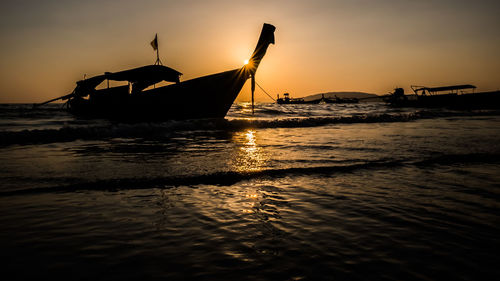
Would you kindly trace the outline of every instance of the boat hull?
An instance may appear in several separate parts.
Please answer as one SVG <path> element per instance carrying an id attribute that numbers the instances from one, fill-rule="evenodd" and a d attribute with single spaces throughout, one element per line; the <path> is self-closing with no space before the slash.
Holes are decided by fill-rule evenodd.
<path id="1" fill-rule="evenodd" d="M 110 91 L 106 89 L 91 96 L 87 99 L 76 97 L 69 100 L 68 107 L 69 111 L 76 115 L 93 118 L 101 118 L 136 121 L 151 120 L 186 119 L 209 118 L 223 118 L 226 114 L 250 75 L 249 71 L 244 67 L 233 70 L 189 80 L 166 86 L 148 90 L 135 94 L 128 94 L 128 86 L 114 88 Z"/>
<path id="2" fill-rule="evenodd" d="M 318 104 L 320 100 L 305 101 L 303 100 L 290 100 L 278 99 L 276 102 L 279 104 Z"/>
<path id="3" fill-rule="evenodd" d="M 500 109 L 500 91 L 493 91 L 491 92 L 485 92 L 465 94 L 449 94 L 437 95 L 415 96 L 406 96 L 406 98 L 396 98 L 389 97 L 386 101 L 389 105 L 397 107 L 412 107 L 435 108 L 443 107 L 441 108 L 462 109 Z"/>
<path id="4" fill-rule="evenodd" d="M 359 100 L 354 98 L 345 98 L 329 99 L 326 98 L 321 100 L 321 102 L 327 103 L 330 104 L 348 104 L 359 103 Z"/>

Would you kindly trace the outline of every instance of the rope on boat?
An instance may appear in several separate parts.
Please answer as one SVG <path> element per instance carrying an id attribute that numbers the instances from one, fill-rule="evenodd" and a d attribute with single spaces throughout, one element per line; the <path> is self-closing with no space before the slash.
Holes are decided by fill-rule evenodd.
<path id="1" fill-rule="evenodd" d="M 276 102 L 276 99 L 275 99 L 265 91 L 261 85 L 259 85 L 255 80 L 255 84 L 270 98 L 275 102 Z M 277 104 L 283 108 L 286 108 L 286 112 L 287 110 L 289 114 L 290 113 L 294 114 L 297 113 L 293 111 L 288 108 L 283 106 L 282 104 Z"/>
<path id="2" fill-rule="evenodd" d="M 263 89 L 255 80 L 255 83 L 266 95 L 274 101 L 276 102 L 276 100 Z"/>

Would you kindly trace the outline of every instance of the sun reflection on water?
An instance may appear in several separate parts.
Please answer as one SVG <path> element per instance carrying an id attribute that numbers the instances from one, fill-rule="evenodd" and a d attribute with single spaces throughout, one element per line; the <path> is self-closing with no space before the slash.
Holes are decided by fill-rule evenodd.
<path id="1" fill-rule="evenodd" d="M 241 211 L 244 213 L 250 214 L 255 212 L 256 203 L 259 202 L 260 197 L 256 190 L 254 192 L 246 194 L 244 199 L 243 201 L 245 202 L 244 207 L 245 208 Z"/>
<path id="2" fill-rule="evenodd" d="M 241 132 L 236 133 L 233 137 L 233 141 L 237 146 L 237 150 L 235 155 L 235 159 L 231 160 L 236 171 L 243 172 L 250 172 L 259 171 L 263 169 L 268 159 L 261 146 L 259 146 L 257 136 L 257 132 L 252 129 L 248 129 L 248 130 Z"/>
<path id="3" fill-rule="evenodd" d="M 253 115 L 251 115 L 252 111 L 252 106 L 251 102 L 242 102 L 239 104 L 240 108 L 240 113 L 248 117 L 246 119 L 250 120 L 254 120 L 255 119 Z"/>

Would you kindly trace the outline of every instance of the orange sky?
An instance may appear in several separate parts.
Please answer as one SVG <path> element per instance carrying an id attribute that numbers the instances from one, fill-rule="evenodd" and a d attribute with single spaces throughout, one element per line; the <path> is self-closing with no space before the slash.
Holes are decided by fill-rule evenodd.
<path id="1" fill-rule="evenodd" d="M 257 73 L 257 82 L 275 97 L 277 93 L 289 92 L 295 97 L 329 91 L 361 91 L 383 94 L 398 86 L 409 90 L 410 85 L 474 84 L 481 90 L 495 90 L 500 88 L 500 3 L 496 1 L 471 1 L 453 0 L 431 1 L 382 0 L 310 1 L 259 0 L 247 1 L 208 1 L 194 0 L 178 1 L 86 0 L 49 1 L 21 0 L 2 4 L 0 15 L 0 103 L 13 102 L 39 102 L 72 92 L 77 80 L 82 79 L 84 74 L 91 76 L 154 63 L 155 54 L 149 43 L 158 32 L 160 56 L 164 64 L 184 73 L 183 80 L 240 67 L 253 51 L 263 22 L 268 22 L 276 26 L 276 45 L 271 45 Z M 249 87 L 248 82 L 237 99 L 249 100 Z M 257 90 L 257 101 L 271 101 L 265 94 Z"/>

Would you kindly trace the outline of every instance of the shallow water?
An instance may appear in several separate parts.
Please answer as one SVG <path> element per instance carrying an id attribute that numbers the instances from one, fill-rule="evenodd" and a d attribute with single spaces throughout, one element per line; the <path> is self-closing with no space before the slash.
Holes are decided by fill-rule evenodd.
<path id="1" fill-rule="evenodd" d="M 500 275 L 498 270 L 500 169 L 500 111 L 455 111 L 396 109 L 377 103 L 362 103 L 353 105 L 295 105 L 257 104 L 255 117 L 249 114 L 249 104 L 234 104 L 225 120 L 200 120 L 129 124 L 77 119 L 59 110 L 58 104 L 31 112 L 28 105 L 0 105 L 0 221 L 1 253 L 8 281 L 40 278 L 86 280 L 160 279 L 245 280 L 476 280 Z"/>

